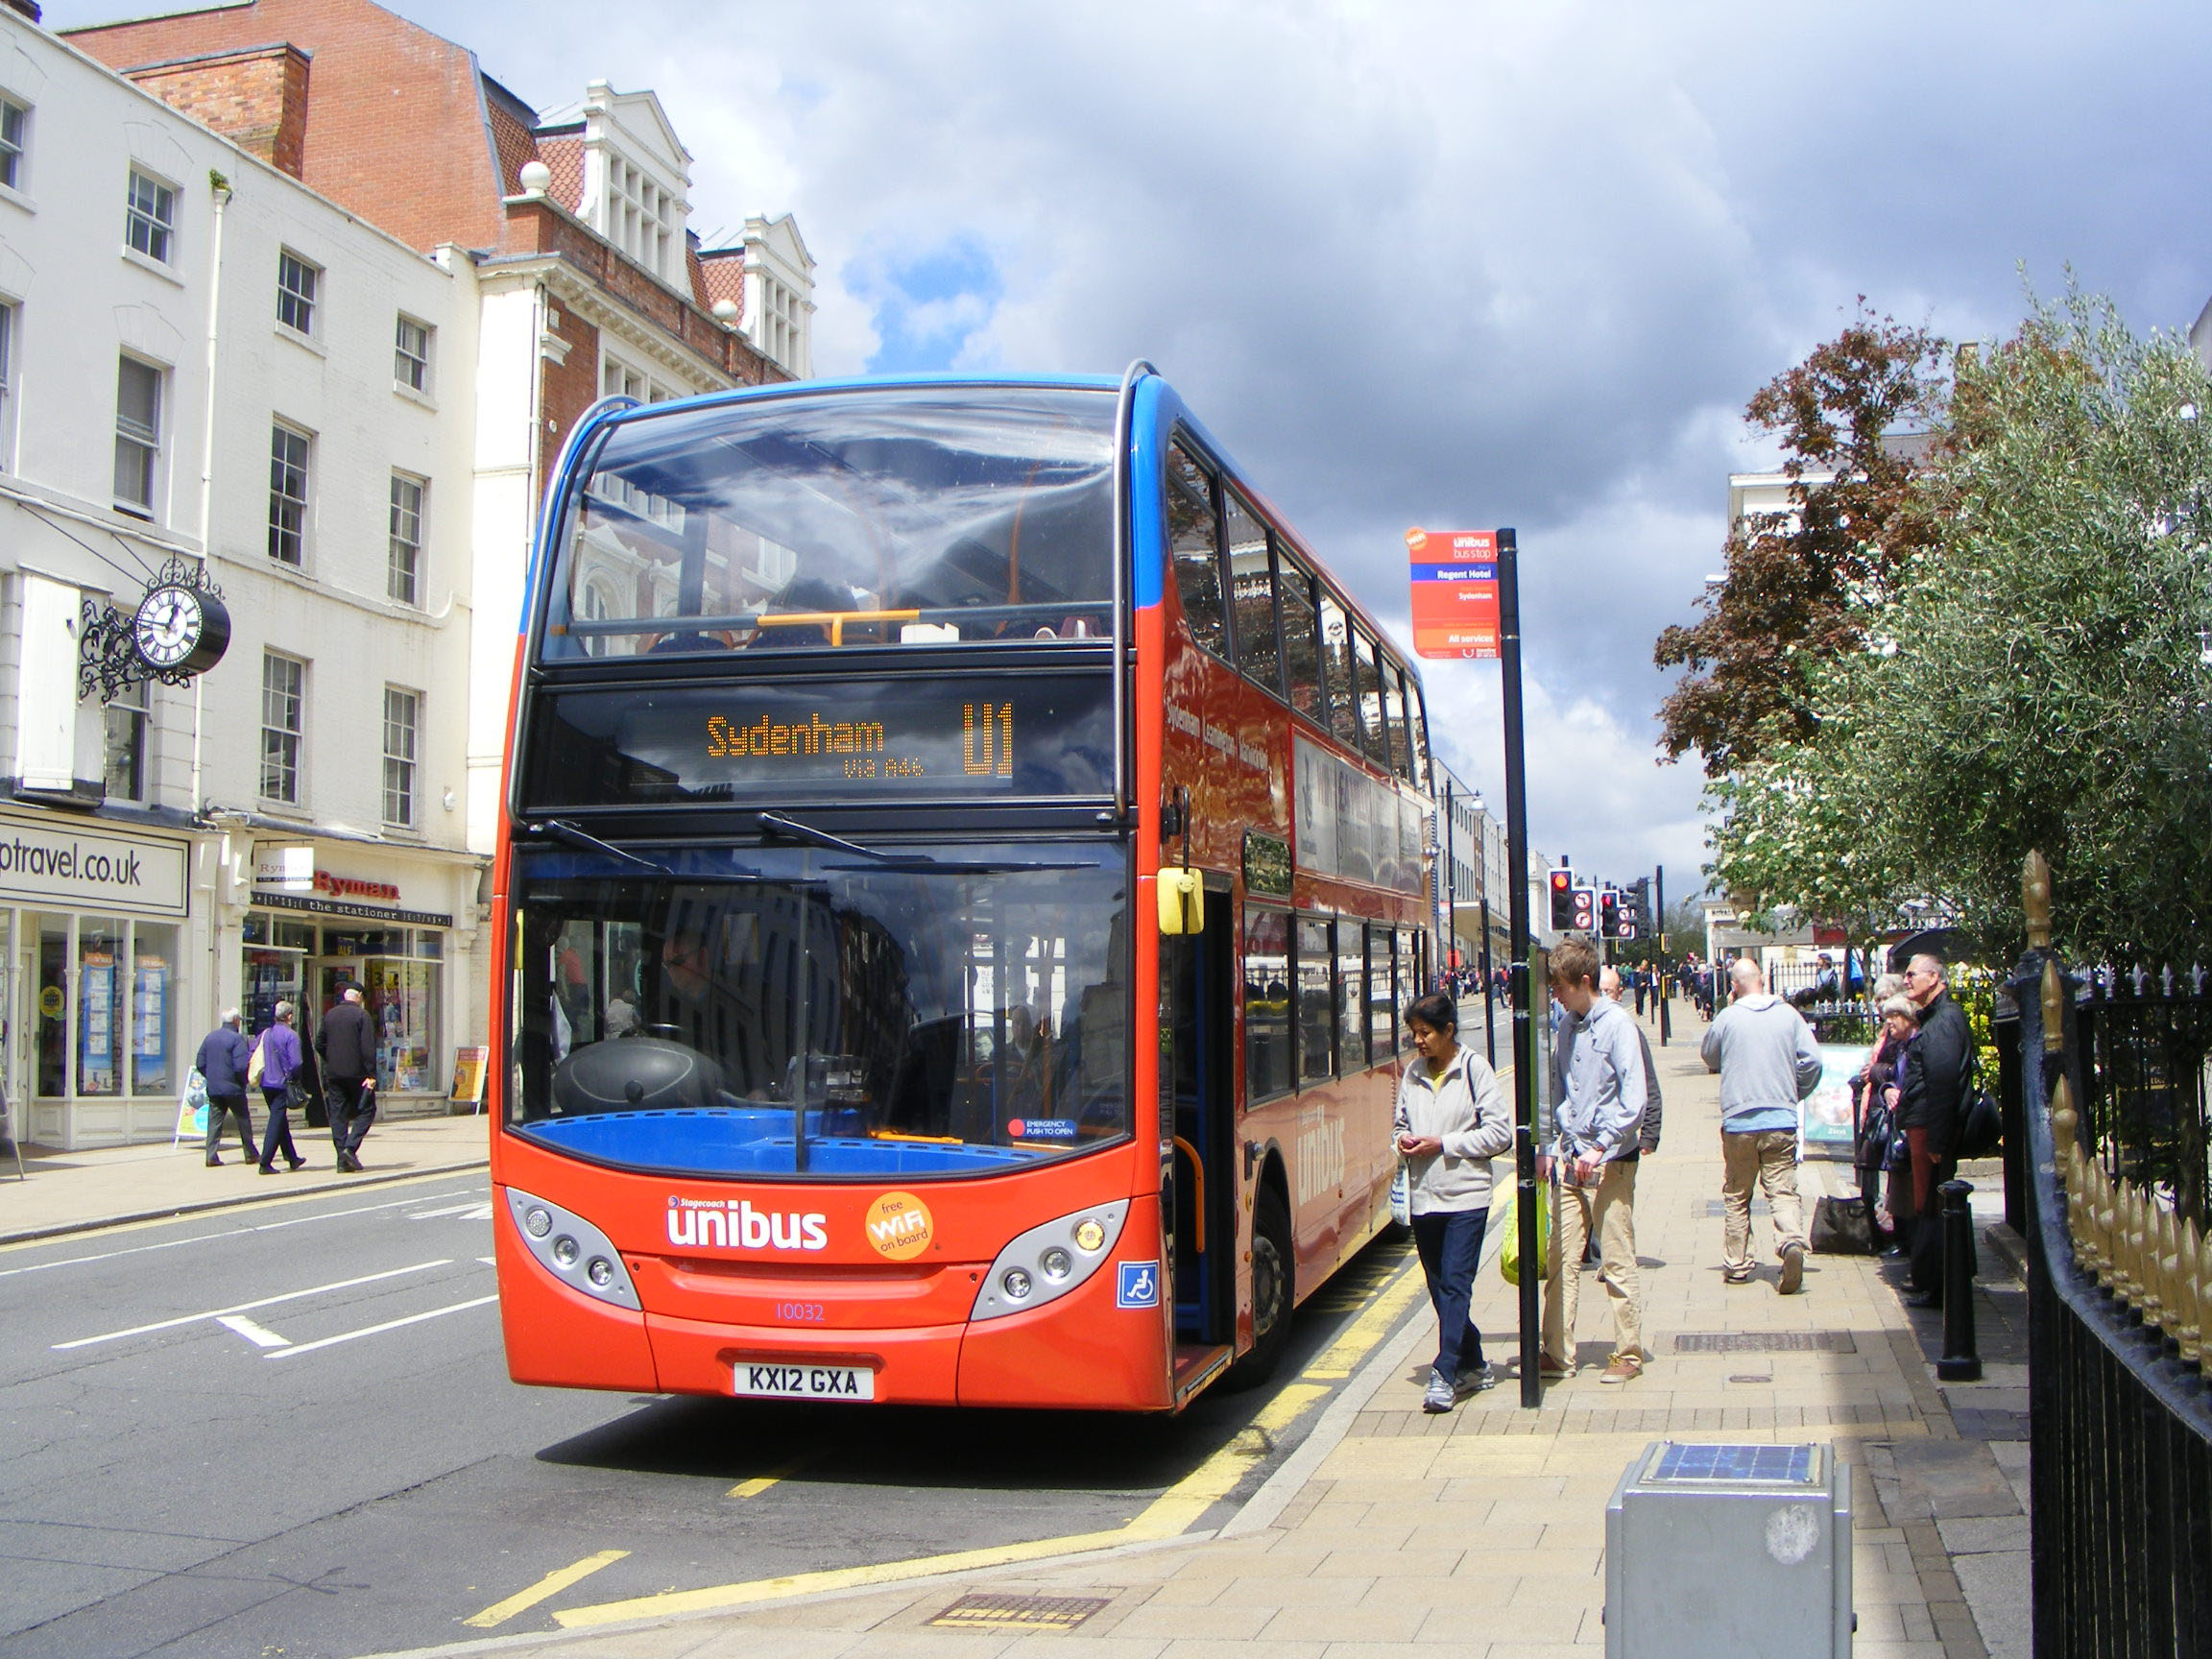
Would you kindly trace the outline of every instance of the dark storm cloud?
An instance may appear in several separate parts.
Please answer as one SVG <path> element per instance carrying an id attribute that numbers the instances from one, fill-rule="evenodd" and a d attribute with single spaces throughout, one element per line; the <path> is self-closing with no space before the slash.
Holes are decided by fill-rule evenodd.
<path id="1" fill-rule="evenodd" d="M 1403 529 L 1515 524 L 1525 552 L 1536 839 L 1621 878 L 1663 859 L 1686 877 L 1700 855 L 1695 770 L 1654 766 L 1650 642 L 1719 564 L 1728 471 L 1768 460 L 1737 420 L 1752 391 L 1840 325 L 1856 298 L 1957 339 L 2008 331 L 2023 310 L 2018 263 L 2048 293 L 2070 263 L 2141 325 L 2188 325 L 2212 286 L 2200 76 L 2212 27 L 2201 6 L 1448 4 L 1238 0 L 1023 6 L 981 0 L 734 9 L 688 0 L 631 0 L 616 31 L 581 0 L 517 9 L 486 0 L 409 0 L 400 11 L 478 51 L 489 70 L 541 106 L 571 99 L 590 77 L 657 89 L 694 156 L 694 223 L 735 226 L 749 213 L 793 210 L 821 266 L 816 367 L 831 373 L 880 361 L 1113 372 L 1139 354 L 1158 362 L 1305 533 L 1386 619 L 1405 613 Z M 1429 674 L 1440 743 L 1497 796 L 1495 668 L 1439 663 Z M 78 22 L 116 8 L 57 0 L 49 19 Z"/>

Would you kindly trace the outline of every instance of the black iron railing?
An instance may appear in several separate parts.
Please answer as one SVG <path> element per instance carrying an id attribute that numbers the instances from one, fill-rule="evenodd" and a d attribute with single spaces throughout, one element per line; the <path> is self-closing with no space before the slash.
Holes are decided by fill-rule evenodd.
<path id="1" fill-rule="evenodd" d="M 2174 1084 L 2162 1037 L 2090 985 L 2063 975 L 2049 950 L 2048 878 L 2032 856 L 2028 904 L 2032 947 L 2008 986 L 2017 1020 L 2000 1026 L 2017 1045 L 2003 1073 L 2009 1131 L 2019 1125 L 2021 1231 L 2029 1251 L 2033 1650 L 2037 1655 L 2212 1655 L 2212 1407 L 2203 1364 L 2212 1326 L 2212 1254 L 2200 1230 L 2179 1214 L 2142 1150 L 2173 1138 L 2179 1114 L 2140 1113 L 2131 1105 L 2151 1076 Z M 2101 1113 L 2078 1112 L 2078 1101 L 2103 1102 Z"/>

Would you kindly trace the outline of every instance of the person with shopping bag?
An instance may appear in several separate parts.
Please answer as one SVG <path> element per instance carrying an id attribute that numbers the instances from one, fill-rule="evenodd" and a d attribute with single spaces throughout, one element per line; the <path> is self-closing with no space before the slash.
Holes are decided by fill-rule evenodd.
<path id="1" fill-rule="evenodd" d="M 294 1172 L 304 1166 L 306 1161 L 298 1154 L 289 1127 L 289 1110 L 297 1102 L 294 1076 L 301 1068 L 301 1047 L 291 1024 L 297 1009 L 291 1000 L 279 1000 L 275 1009 L 276 1022 L 261 1033 L 251 1070 L 255 1070 L 269 1115 L 258 1166 L 262 1175 L 275 1174 L 274 1160 L 280 1149 Z"/>
<path id="2" fill-rule="evenodd" d="M 1407 1165 L 1413 1237 L 1439 1326 L 1439 1346 L 1422 1402 L 1425 1412 L 1449 1412 L 1459 1398 L 1494 1386 L 1495 1376 L 1483 1356 L 1481 1335 L 1470 1313 L 1473 1287 L 1491 1203 L 1493 1158 L 1511 1150 L 1515 1129 L 1491 1067 L 1456 1042 L 1456 1011 L 1449 995 L 1431 992 L 1408 1004 L 1404 1021 L 1418 1056 L 1403 1073 L 1394 1117 L 1395 1146 Z"/>

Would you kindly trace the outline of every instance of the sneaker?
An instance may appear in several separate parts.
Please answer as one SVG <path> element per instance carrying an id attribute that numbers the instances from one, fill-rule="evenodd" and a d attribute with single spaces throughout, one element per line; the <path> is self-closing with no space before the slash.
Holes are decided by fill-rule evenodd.
<path id="1" fill-rule="evenodd" d="M 1449 1412 L 1456 1402 L 1453 1383 L 1438 1370 L 1432 1369 L 1430 1381 L 1423 1398 L 1422 1407 L 1426 1413 Z"/>
<path id="2" fill-rule="evenodd" d="M 1641 1377 L 1644 1362 L 1639 1356 L 1628 1354 L 1616 1355 L 1600 1376 L 1599 1381 L 1604 1384 L 1624 1384 Z"/>
<path id="3" fill-rule="evenodd" d="M 1539 1354 L 1539 1379 L 1546 1381 L 1564 1381 L 1572 1377 L 1576 1369 L 1573 1362 L 1556 1359 L 1549 1354 Z"/>
<path id="4" fill-rule="evenodd" d="M 1801 1244 L 1792 1243 L 1785 1247 L 1782 1253 L 1782 1266 L 1778 1288 L 1781 1295 L 1798 1294 L 1802 1284 L 1805 1251 Z"/>
<path id="5" fill-rule="evenodd" d="M 1741 1269 L 1723 1269 L 1723 1280 L 1726 1285 L 1735 1286 L 1746 1284 L 1752 1280 L 1753 1274 L 1751 1269 L 1747 1267 Z"/>
<path id="6" fill-rule="evenodd" d="M 1498 1381 L 1494 1365 L 1484 1363 L 1473 1370 L 1460 1373 L 1454 1387 L 1455 1395 L 1462 1398 L 1488 1391 L 1495 1387 Z"/>

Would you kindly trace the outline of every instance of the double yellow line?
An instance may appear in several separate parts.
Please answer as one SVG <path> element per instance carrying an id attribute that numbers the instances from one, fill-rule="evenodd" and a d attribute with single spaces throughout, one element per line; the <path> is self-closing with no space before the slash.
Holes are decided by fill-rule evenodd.
<path id="1" fill-rule="evenodd" d="M 1120 1527 L 877 1564 L 658 1594 L 553 1612 L 552 1619 L 563 1628 L 584 1628 L 666 1616 L 729 1609 L 804 1595 L 860 1588 L 967 1571 L 983 1570 L 1177 1537 L 1231 1493 L 1285 1431 L 1353 1371 L 1424 1290 L 1424 1280 L 1409 1261 L 1381 1290 L 1358 1319 L 1293 1382 L 1284 1386 L 1239 1433 Z M 578 1578 L 607 1563 L 594 1557 L 565 1571 Z M 539 1586 L 523 1593 L 533 1606 L 565 1585 L 537 1594 Z M 504 1602 L 467 1623 L 474 1624 L 510 1604 Z"/>

